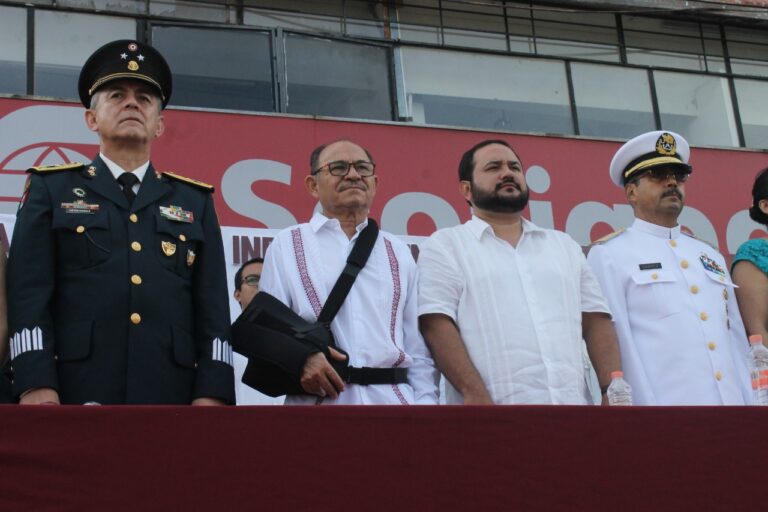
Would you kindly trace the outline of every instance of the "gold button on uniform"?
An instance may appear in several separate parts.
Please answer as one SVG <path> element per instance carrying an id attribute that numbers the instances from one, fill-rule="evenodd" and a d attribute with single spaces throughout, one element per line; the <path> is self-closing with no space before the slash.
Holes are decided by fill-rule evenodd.
<path id="1" fill-rule="evenodd" d="M 653 280 L 657 280 L 658 278 L 658 274 L 654 273 L 650 275 Z"/>
<path id="2" fill-rule="evenodd" d="M 687 269 L 689 265 L 688 261 L 686 260 L 682 260 L 680 264 L 683 269 Z"/>
<path id="3" fill-rule="evenodd" d="M 709 350 L 714 351 L 716 348 L 716 343 L 711 341 L 708 344 L 708 346 Z"/>
<path id="4" fill-rule="evenodd" d="M 85 232 L 85 227 L 81 225 L 76 228 L 76 232 L 79 234 L 81 234 Z"/>
<path id="5" fill-rule="evenodd" d="M 131 213 L 133 214 L 130 214 L 129 219 L 132 223 L 136 223 L 138 222 L 138 218 L 136 214 L 135 213 Z"/>
<path id="6" fill-rule="evenodd" d="M 693 294 L 697 294 L 699 292 L 699 288 L 695 285 L 692 285 L 690 289 L 691 293 Z"/>
<path id="7" fill-rule="evenodd" d="M 722 277 L 719 277 L 720 282 L 724 282 L 725 280 L 725 278 L 721 276 Z"/>
<path id="8" fill-rule="evenodd" d="M 139 275 L 135 275 L 135 274 L 131 276 L 131 282 L 135 285 L 139 285 L 142 283 L 142 279 Z"/>
<path id="9" fill-rule="evenodd" d="M 716 380 L 720 381 L 722 378 L 722 373 L 719 371 L 718 370 L 715 374 L 715 376 Z"/>
<path id="10" fill-rule="evenodd" d="M 179 235 L 179 240 L 183 241 L 182 242 L 186 241 L 186 237 L 183 233 Z"/>
<path id="11" fill-rule="evenodd" d="M 133 251 L 137 252 L 141 251 L 142 247 L 140 243 L 136 241 L 135 241 L 131 243 L 131 247 Z"/>
<path id="12" fill-rule="evenodd" d="M 700 318 L 702 321 L 706 321 L 708 318 L 708 316 L 706 312 L 701 312 L 700 314 Z"/>
<path id="13" fill-rule="evenodd" d="M 676 247 L 677 246 L 677 242 L 674 240 L 670 240 L 669 242 L 672 247 Z"/>
<path id="14" fill-rule="evenodd" d="M 723 296 L 725 300 L 728 300 L 729 296 L 728 291 L 727 289 L 723 289 Z"/>
<path id="15" fill-rule="evenodd" d="M 132 315 L 131 313 L 130 319 L 133 324 L 139 324 L 141 321 L 141 316 L 137 313 L 133 313 Z"/>

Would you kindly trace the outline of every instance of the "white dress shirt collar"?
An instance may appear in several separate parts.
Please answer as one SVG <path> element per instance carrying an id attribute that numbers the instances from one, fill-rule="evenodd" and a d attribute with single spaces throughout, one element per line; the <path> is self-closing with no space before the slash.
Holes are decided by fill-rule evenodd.
<path id="1" fill-rule="evenodd" d="M 100 153 L 100 157 L 106 165 L 116 180 L 123 172 L 131 172 L 139 179 L 139 184 L 142 182 L 150 162 L 148 161 L 134 170 L 130 171 L 124 169 L 114 162 L 109 159 L 102 153 Z"/>
<path id="2" fill-rule="evenodd" d="M 327 226 L 330 229 L 341 230 L 341 226 L 339 220 L 335 218 L 330 218 L 326 216 L 321 212 L 316 212 L 311 219 L 309 223 L 310 228 L 316 233 L 320 231 L 320 229 Z M 364 221 L 356 226 L 356 234 L 354 238 L 368 225 L 368 221 L 367 216 Z"/>
<path id="3" fill-rule="evenodd" d="M 677 239 L 681 234 L 681 227 L 679 224 L 672 228 L 669 228 L 650 223 L 639 218 L 635 218 L 632 228 L 642 232 L 648 234 L 665 239 Z"/>
<path id="4" fill-rule="evenodd" d="M 474 215 L 466 224 L 469 229 L 478 240 L 480 240 L 483 234 L 488 231 L 494 236 L 496 236 L 490 224 Z M 533 223 L 522 217 L 522 229 L 523 233 L 530 233 L 539 231 L 543 228 L 540 228 Z"/>

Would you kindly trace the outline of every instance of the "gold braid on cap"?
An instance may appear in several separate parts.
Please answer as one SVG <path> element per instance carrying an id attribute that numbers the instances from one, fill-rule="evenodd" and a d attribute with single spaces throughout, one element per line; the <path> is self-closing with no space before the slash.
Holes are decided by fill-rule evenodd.
<path id="1" fill-rule="evenodd" d="M 148 82 L 157 87 L 162 101 L 165 101 L 164 91 L 158 82 L 146 75 L 135 73 L 124 73 L 116 73 L 105 76 L 97 80 L 88 91 L 88 95 L 92 96 L 96 89 L 106 82 L 112 80 L 121 78 L 134 79 L 139 79 Z"/>

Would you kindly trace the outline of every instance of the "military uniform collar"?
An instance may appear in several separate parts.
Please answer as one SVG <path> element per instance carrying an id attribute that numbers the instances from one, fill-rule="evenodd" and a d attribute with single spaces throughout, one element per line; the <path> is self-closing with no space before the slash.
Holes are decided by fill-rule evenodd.
<path id="1" fill-rule="evenodd" d="M 131 171 L 124 169 L 104 155 L 103 153 L 99 153 L 99 156 L 116 180 L 123 172 L 131 172 L 139 179 L 139 183 L 142 183 L 145 175 L 150 163 L 149 160 L 137 168 Z"/>
<path id="2" fill-rule="evenodd" d="M 492 235 L 495 236 L 491 225 L 473 214 L 471 219 L 466 224 L 475 237 L 480 240 L 483 234 L 487 231 Z M 542 229 L 530 221 L 522 217 L 522 234 L 542 231 Z"/>
<path id="3" fill-rule="evenodd" d="M 635 218 L 634 222 L 632 226 L 633 229 L 659 238 L 668 239 L 677 239 L 681 234 L 681 226 L 679 224 L 672 228 L 669 228 L 650 223 L 641 219 Z"/>

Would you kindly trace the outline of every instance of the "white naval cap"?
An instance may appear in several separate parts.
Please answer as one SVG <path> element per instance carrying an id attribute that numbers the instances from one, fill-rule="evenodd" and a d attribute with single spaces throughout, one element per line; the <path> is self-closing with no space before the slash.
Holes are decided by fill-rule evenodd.
<path id="1" fill-rule="evenodd" d="M 623 188 L 626 181 L 633 176 L 639 175 L 644 171 L 661 166 L 672 166 L 682 168 L 690 173 L 693 169 L 687 164 L 690 154 L 690 147 L 686 140 L 677 133 L 662 130 L 644 133 L 631 139 L 621 146 L 612 159 L 609 172 L 612 181 L 618 186 Z"/>

